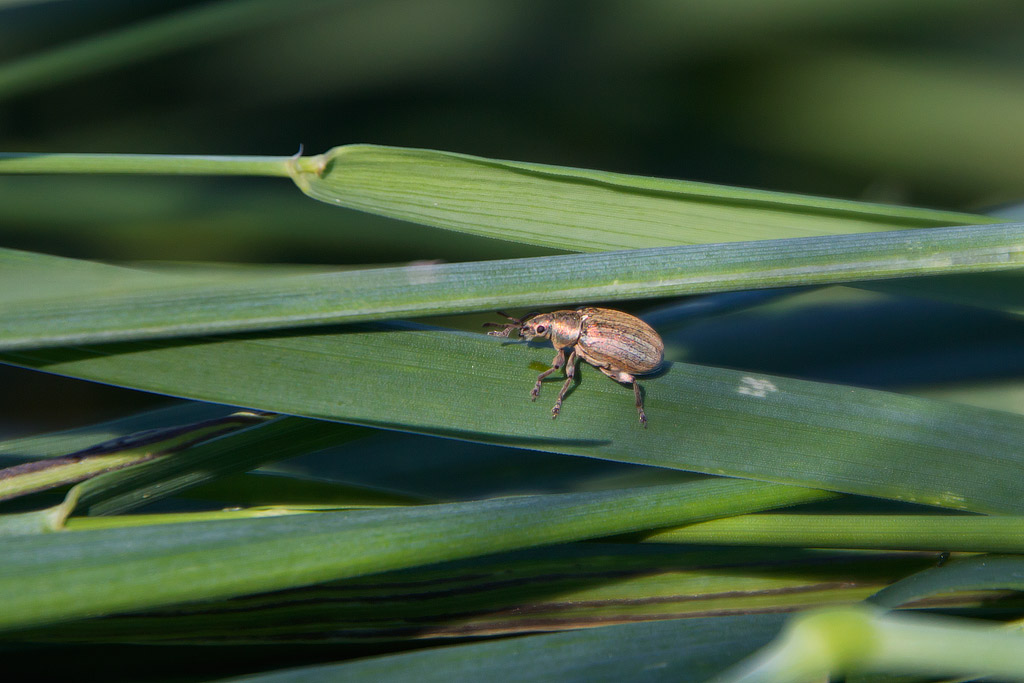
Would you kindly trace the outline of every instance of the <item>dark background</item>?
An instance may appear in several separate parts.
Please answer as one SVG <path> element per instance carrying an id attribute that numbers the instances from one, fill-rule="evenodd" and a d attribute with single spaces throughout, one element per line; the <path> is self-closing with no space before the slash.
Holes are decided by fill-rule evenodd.
<path id="1" fill-rule="evenodd" d="M 207 2 L 84 0 L 0 4 L 0 151 L 284 155 L 360 142 L 441 149 L 486 156 L 884 202 L 978 211 L 1011 204 L 1024 194 L 1024 75 L 1021 3 L 988 1 L 933 1 L 725 0 L 720 2 L 492 0 L 243 1 Z M 476 238 L 359 214 L 312 202 L 281 178 L 9 177 L 0 177 L 0 246 L 118 262 L 165 261 L 360 264 L 393 263 L 417 259 L 472 260 L 546 253 L 538 248 Z M 118 414 L 161 399 L 8 369 L 0 371 L 0 433 L 21 433 Z"/>

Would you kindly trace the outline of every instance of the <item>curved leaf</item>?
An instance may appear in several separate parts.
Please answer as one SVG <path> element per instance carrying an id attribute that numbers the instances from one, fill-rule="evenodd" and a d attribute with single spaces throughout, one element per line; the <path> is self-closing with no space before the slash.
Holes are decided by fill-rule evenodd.
<path id="1" fill-rule="evenodd" d="M 886 613 L 872 606 L 864 604 L 810 611 L 793 617 L 773 643 L 724 673 L 716 680 L 726 683 L 784 681 L 807 683 L 853 674 L 905 674 L 910 672 L 930 677 L 989 676 L 997 680 L 1024 681 L 1024 636 L 987 621 L 909 613 Z"/>
<path id="2" fill-rule="evenodd" d="M 967 214 L 871 204 L 523 162 L 495 160 L 440 151 L 368 145 L 352 145 L 335 148 L 320 156 L 296 159 L 292 166 L 293 179 L 305 193 L 322 201 L 418 223 L 479 235 L 575 251 L 596 251 L 761 239 L 883 231 L 897 228 L 995 222 L 989 218 Z"/>
<path id="3" fill-rule="evenodd" d="M 1024 591 L 1024 559 L 1018 555 L 1006 556 L 985 555 L 976 557 L 956 558 L 944 564 L 914 574 L 883 589 L 870 598 L 868 602 L 885 607 L 894 608 L 939 594 L 946 594 L 959 591 L 976 591 L 1003 590 Z"/>

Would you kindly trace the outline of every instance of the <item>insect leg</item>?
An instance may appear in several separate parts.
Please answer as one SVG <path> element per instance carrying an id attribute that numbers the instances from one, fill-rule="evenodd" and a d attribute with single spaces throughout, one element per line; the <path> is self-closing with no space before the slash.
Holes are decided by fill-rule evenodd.
<path id="1" fill-rule="evenodd" d="M 570 355 L 566 364 L 566 378 L 552 411 L 552 416 L 554 420 L 558 416 L 562 402 L 567 392 L 574 380 L 577 361 L 577 354 L 575 348 Z"/>
<path id="2" fill-rule="evenodd" d="M 543 379 L 562 367 L 565 361 L 565 354 L 564 349 L 560 349 L 552 362 L 552 367 L 540 374 L 537 379 L 535 386 L 531 392 L 532 401 L 536 399 L 539 395 Z"/>
<path id="3" fill-rule="evenodd" d="M 641 388 L 635 377 L 632 382 L 636 399 L 636 406 L 638 411 L 641 424 L 646 428 L 647 420 L 643 407 L 643 396 Z"/>
<path id="4" fill-rule="evenodd" d="M 643 407 L 643 391 L 636 379 L 634 375 L 621 370 L 613 369 L 605 367 L 598 367 L 599 370 L 607 376 L 618 382 L 632 386 L 635 395 L 636 405 L 639 415 L 641 424 L 646 428 L 647 419 Z"/>

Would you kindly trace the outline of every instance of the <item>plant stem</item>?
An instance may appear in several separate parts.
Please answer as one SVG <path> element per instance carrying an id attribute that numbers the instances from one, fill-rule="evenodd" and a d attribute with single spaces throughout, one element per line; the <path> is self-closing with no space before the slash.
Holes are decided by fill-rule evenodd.
<path id="1" fill-rule="evenodd" d="M 207 175 L 290 176 L 289 167 L 293 164 L 304 170 L 314 170 L 308 157 L 228 156 L 192 155 L 124 154 L 0 153 L 0 174 L 140 174 Z"/>
<path id="2" fill-rule="evenodd" d="M 831 548 L 887 549 L 1015 553 L 1024 551 L 1024 517 L 924 515 L 823 515 L 801 514 L 758 514 L 730 517 L 657 532 L 646 537 L 647 541 L 664 542 L 739 545 L 762 545 Z"/>
<path id="3" fill-rule="evenodd" d="M 835 674 L 856 673 L 914 674 L 931 677 L 973 676 L 980 672 L 994 676 L 999 680 L 1024 681 L 1024 642 L 1019 633 L 983 621 L 908 614 L 887 614 L 862 605 L 808 612 L 794 617 L 784 632 L 770 645 L 713 680 L 717 683 L 800 683 L 826 680 Z"/>

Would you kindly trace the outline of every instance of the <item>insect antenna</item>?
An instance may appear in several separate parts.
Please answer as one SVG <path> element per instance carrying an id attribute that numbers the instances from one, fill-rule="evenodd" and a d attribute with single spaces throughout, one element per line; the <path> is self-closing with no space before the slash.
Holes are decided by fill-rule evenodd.
<path id="1" fill-rule="evenodd" d="M 506 313 L 499 311 L 496 313 L 508 319 L 512 323 L 505 323 L 487 322 L 483 324 L 483 327 L 500 327 L 500 330 L 488 331 L 489 336 L 508 337 L 512 330 L 521 330 L 523 324 L 523 320 L 510 316 Z"/>

